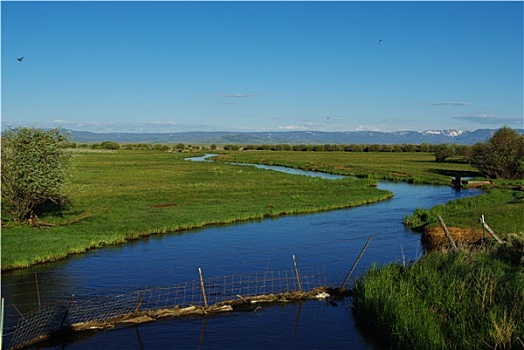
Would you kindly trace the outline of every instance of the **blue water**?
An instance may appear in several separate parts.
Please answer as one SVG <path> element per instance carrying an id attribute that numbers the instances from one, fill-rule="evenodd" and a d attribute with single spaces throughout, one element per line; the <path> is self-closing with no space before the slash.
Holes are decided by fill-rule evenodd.
<path id="1" fill-rule="evenodd" d="M 395 193 L 392 199 L 366 206 L 304 215 L 291 215 L 278 218 L 154 236 L 114 247 L 109 247 L 74 256 L 62 261 L 2 274 L 2 293 L 6 299 L 7 321 L 15 319 L 16 309 L 25 312 L 38 306 L 36 277 L 41 303 L 67 300 L 71 294 L 86 297 L 134 290 L 146 287 L 167 286 L 198 279 L 198 267 L 207 277 L 293 268 L 292 254 L 301 267 L 322 267 L 326 272 L 329 286 L 340 286 L 369 236 L 373 236 L 370 244 L 351 279 L 350 284 L 372 264 L 417 259 L 421 254 L 420 236 L 405 228 L 401 221 L 417 208 L 428 208 L 454 199 L 478 194 L 479 190 L 465 190 L 458 192 L 449 187 L 417 186 L 400 183 L 379 182 L 379 187 Z M 168 320 L 101 332 L 77 334 L 79 338 L 61 345 L 67 349 L 197 349 L 265 349 L 273 347 L 296 349 L 368 349 L 377 348 L 371 340 L 364 338 L 356 327 L 349 298 L 334 307 L 323 301 L 264 306 L 256 312 L 229 313 L 205 318 L 200 317 Z"/>

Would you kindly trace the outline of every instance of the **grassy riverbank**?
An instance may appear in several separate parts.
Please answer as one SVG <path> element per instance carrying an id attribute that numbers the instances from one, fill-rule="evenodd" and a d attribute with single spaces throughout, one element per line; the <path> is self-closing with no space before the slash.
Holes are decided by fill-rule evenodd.
<path id="1" fill-rule="evenodd" d="M 507 189 L 500 189 L 494 188 L 479 196 L 464 198 L 456 200 L 428 209 L 417 209 L 413 214 L 406 217 L 404 223 L 416 230 L 421 230 L 427 227 L 434 226 L 439 226 L 437 215 L 443 217 L 448 226 L 478 228 L 480 229 L 479 218 L 484 215 L 486 221 L 495 232 L 503 238 L 512 233 L 524 232 L 524 191 L 518 191 Z"/>
<path id="2" fill-rule="evenodd" d="M 524 278 L 519 251 L 519 247 L 504 247 L 490 253 L 460 253 L 456 254 L 432 253 L 425 256 L 411 267 L 407 268 L 393 264 L 381 267 L 373 267 L 356 283 L 353 306 L 361 329 L 372 329 L 376 340 L 376 334 L 382 334 L 386 343 L 400 349 L 464 349 L 509 348 L 520 349 L 524 347 Z"/>
<path id="3" fill-rule="evenodd" d="M 425 255 L 412 266 L 404 267 L 398 264 L 371 267 L 357 282 L 354 289 L 355 295 L 353 306 L 358 319 L 363 328 L 372 327 L 375 333 L 385 334 L 385 341 L 396 348 L 423 349 L 524 348 L 524 192 L 505 189 L 491 189 L 488 193 L 475 197 L 460 199 L 429 209 L 419 209 L 405 219 L 406 223 L 420 229 L 439 225 L 435 216 L 442 215 L 448 227 L 480 228 L 479 219 L 483 214 L 492 229 L 505 241 L 501 246 L 493 243 L 484 248 L 456 253 L 433 252 Z"/>
<path id="4" fill-rule="evenodd" d="M 2 232 L 2 270 L 25 267 L 36 263 L 61 259 L 68 255 L 107 245 L 117 244 L 151 234 L 178 231 L 214 224 L 232 223 L 236 221 L 328 210 L 365 204 L 389 198 L 393 194 L 378 189 L 368 180 L 330 180 L 292 175 L 221 163 L 191 162 L 183 159 L 192 154 L 170 153 L 155 151 L 84 151 L 74 152 L 73 159 L 75 169 L 68 192 L 71 205 L 64 210 L 39 217 L 39 221 L 56 225 L 70 221 L 67 225 L 42 228 L 4 226 Z M 2 212 L 3 220 L 8 216 Z"/>
<path id="5" fill-rule="evenodd" d="M 467 164 L 459 162 L 446 162 L 436 163 L 434 154 L 422 152 L 389 153 L 359 152 L 297 152 L 275 151 L 233 151 L 222 154 L 220 158 L 227 161 L 264 164 L 269 165 L 281 165 L 306 170 L 320 171 L 328 173 L 393 181 L 404 181 L 410 183 L 444 185 L 450 185 L 452 178 L 459 173 L 463 177 L 474 177 L 479 175 L 476 169 Z"/>

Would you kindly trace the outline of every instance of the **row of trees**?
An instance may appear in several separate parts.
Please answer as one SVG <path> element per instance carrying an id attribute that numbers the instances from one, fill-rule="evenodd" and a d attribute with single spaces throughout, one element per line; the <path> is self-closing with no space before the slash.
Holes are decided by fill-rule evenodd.
<path id="1" fill-rule="evenodd" d="M 224 150 L 240 150 L 240 149 L 248 151 L 255 150 L 288 151 L 294 151 L 305 152 L 309 151 L 318 152 L 427 152 L 434 153 L 441 145 L 428 144 L 424 143 L 419 145 L 409 144 L 332 144 L 316 145 L 300 144 L 296 145 L 282 144 L 277 144 L 247 145 L 243 147 L 236 145 L 225 145 Z M 469 146 L 461 145 L 453 145 L 453 149 L 455 149 L 457 153 L 465 153 Z"/>
<path id="2" fill-rule="evenodd" d="M 72 145 L 58 129 L 48 131 L 31 128 L 20 128 L 3 132 L 1 152 L 2 211 L 6 206 L 15 222 L 33 222 L 37 207 L 47 202 L 62 203 L 64 199 L 63 191 L 69 175 L 70 154 L 66 148 Z M 524 179 L 524 136 L 507 127 L 500 129 L 486 142 L 469 147 L 453 145 L 431 145 L 423 144 L 418 146 L 408 145 L 332 145 L 315 146 L 299 145 L 294 146 L 284 145 L 267 146 L 267 149 L 296 151 L 393 152 L 434 152 L 436 161 L 441 162 L 448 158 L 460 155 L 472 165 L 477 168 L 482 176 L 489 178 Z M 120 149 L 120 145 L 110 141 L 101 143 L 98 147 L 108 149 Z M 265 146 L 247 146 L 242 149 L 266 149 Z M 186 149 L 185 145 L 177 143 L 172 150 Z M 228 145 L 225 149 L 240 149 L 240 146 Z M 137 144 L 139 148 L 146 144 Z M 211 150 L 217 149 L 213 144 Z"/>

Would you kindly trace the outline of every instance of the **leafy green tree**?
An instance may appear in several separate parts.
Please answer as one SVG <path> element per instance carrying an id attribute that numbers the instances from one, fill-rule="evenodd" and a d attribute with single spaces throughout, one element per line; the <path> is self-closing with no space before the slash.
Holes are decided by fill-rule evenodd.
<path id="1" fill-rule="evenodd" d="M 47 201 L 60 202 L 63 198 L 63 189 L 69 174 L 70 155 L 64 146 L 67 142 L 67 137 L 60 133 L 58 129 L 48 131 L 32 128 L 18 128 L 6 131 L 2 137 L 1 159 L 2 201 L 6 206 L 15 222 L 33 222 L 35 217 L 35 210 L 37 206 Z"/>
<path id="2" fill-rule="evenodd" d="M 495 132 L 488 142 L 482 143 L 478 143 L 471 148 L 469 154 L 468 159 L 471 164 L 478 169 L 482 176 L 489 178 L 520 179 L 524 177 L 524 136 L 519 134 L 514 130 L 508 127 L 503 127 Z"/>
<path id="3" fill-rule="evenodd" d="M 120 149 L 120 145 L 118 143 L 111 141 L 105 141 L 101 143 L 100 146 L 101 149 L 116 150 Z"/>
<path id="4" fill-rule="evenodd" d="M 442 145 L 438 145 L 434 151 L 435 158 L 436 162 L 443 162 L 448 158 L 452 157 L 456 155 L 456 145 L 452 144 L 440 144 Z"/>

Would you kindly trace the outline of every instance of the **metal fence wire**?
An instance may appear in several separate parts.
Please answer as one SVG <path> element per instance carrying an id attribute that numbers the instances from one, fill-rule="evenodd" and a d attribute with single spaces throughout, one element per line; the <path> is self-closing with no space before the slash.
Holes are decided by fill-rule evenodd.
<path id="1" fill-rule="evenodd" d="M 134 291 L 130 293 L 92 299 L 83 299 L 72 295 L 70 300 L 58 303 L 43 305 L 37 309 L 22 316 L 10 334 L 9 349 L 19 349 L 47 338 L 53 333 L 78 323 L 97 322 L 102 322 L 132 314 L 138 311 L 147 311 L 194 306 L 204 306 L 238 300 L 240 298 L 250 298 L 271 294 L 275 295 L 299 291 L 308 292 L 318 288 L 326 286 L 327 280 L 324 268 L 309 268 L 305 269 L 268 271 L 219 277 L 204 278 L 200 281 L 195 280 L 167 287 L 158 287 Z"/>

